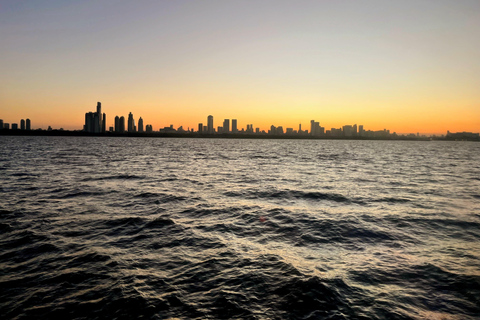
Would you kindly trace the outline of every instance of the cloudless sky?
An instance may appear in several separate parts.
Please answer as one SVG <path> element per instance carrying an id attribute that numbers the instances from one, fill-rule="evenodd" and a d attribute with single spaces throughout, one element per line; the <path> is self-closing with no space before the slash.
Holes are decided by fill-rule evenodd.
<path id="1" fill-rule="evenodd" d="M 194 128 L 210 114 L 214 116 L 216 126 L 222 124 L 224 118 L 238 119 L 239 128 L 251 124 L 266 130 L 271 124 L 297 128 L 299 123 L 309 129 L 309 120 L 314 119 L 327 129 L 348 124 L 363 124 L 366 130 L 389 129 L 398 133 L 444 133 L 448 130 L 480 132 L 480 1 L 409 0 L 397 1 L 319 1 L 245 0 L 241 1 L 77 0 L 1 0 L 0 6 L 0 119 L 10 123 L 19 123 L 21 118 L 30 118 L 33 127 L 79 129 L 83 126 L 85 112 L 95 111 L 96 101 L 102 101 L 102 111 L 107 112 L 107 126 L 112 126 L 114 117 L 133 113 L 135 118 L 141 117 L 156 130 L 170 125 Z"/>

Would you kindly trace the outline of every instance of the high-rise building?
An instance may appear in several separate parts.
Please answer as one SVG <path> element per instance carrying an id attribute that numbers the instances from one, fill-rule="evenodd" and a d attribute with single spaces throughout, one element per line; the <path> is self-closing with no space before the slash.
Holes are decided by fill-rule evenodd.
<path id="1" fill-rule="evenodd" d="M 232 133 L 238 133 L 237 123 L 237 119 L 232 119 Z"/>
<path id="2" fill-rule="evenodd" d="M 207 118 L 207 124 L 208 130 L 207 130 L 209 134 L 213 134 L 214 132 L 213 116 L 211 115 L 210 114 Z"/>
<path id="3" fill-rule="evenodd" d="M 153 132 L 153 130 L 152 125 L 148 124 L 146 126 L 146 132 L 149 133 Z"/>
<path id="4" fill-rule="evenodd" d="M 11 125 L 11 129 L 14 130 L 18 130 L 18 124 L 16 123 L 12 123 Z"/>
<path id="5" fill-rule="evenodd" d="M 124 116 L 121 116 L 119 120 L 119 131 L 120 133 L 124 133 L 125 131 L 125 120 Z"/>
<path id="6" fill-rule="evenodd" d="M 26 121 L 26 130 L 31 130 L 31 123 L 30 119 L 27 118 Z"/>
<path id="7" fill-rule="evenodd" d="M 2 119 L 0 119 L 0 130 L 4 129 L 4 123 Z"/>
<path id="8" fill-rule="evenodd" d="M 21 119 L 20 125 L 20 129 L 23 130 L 25 130 L 25 120 L 23 119 Z"/>
<path id="9" fill-rule="evenodd" d="M 198 133 L 203 133 L 203 125 L 204 124 L 200 123 L 198 125 Z"/>
<path id="10" fill-rule="evenodd" d="M 128 132 L 135 132 L 135 124 L 133 116 L 133 115 L 130 111 L 128 118 Z"/>
<path id="11" fill-rule="evenodd" d="M 97 101 L 97 111 L 95 112 L 89 112 L 85 114 L 85 120 L 84 131 L 87 132 L 98 133 L 105 132 L 106 130 L 106 115 L 101 113 L 101 103 Z"/>
<path id="12" fill-rule="evenodd" d="M 120 132 L 120 118 L 117 116 L 115 116 L 114 125 L 114 130 L 116 133 Z"/>
<path id="13" fill-rule="evenodd" d="M 101 102 L 97 102 L 97 115 L 98 119 L 96 119 L 96 128 L 95 132 L 98 133 L 102 132 L 102 126 L 103 122 L 101 110 Z M 98 125 L 97 123 L 98 121 Z"/>
<path id="14" fill-rule="evenodd" d="M 359 125 L 358 135 L 361 137 L 364 136 L 364 132 L 363 125 Z"/>
<path id="15" fill-rule="evenodd" d="M 224 119 L 223 126 L 223 131 L 221 132 L 226 133 L 230 133 L 230 120 L 228 119 Z"/>
<path id="16" fill-rule="evenodd" d="M 138 132 L 144 132 L 143 121 L 144 120 L 140 117 L 138 121 Z"/>
<path id="17" fill-rule="evenodd" d="M 104 133 L 106 132 L 106 115 L 107 114 L 103 113 L 102 120 L 102 128 L 101 132 Z"/>

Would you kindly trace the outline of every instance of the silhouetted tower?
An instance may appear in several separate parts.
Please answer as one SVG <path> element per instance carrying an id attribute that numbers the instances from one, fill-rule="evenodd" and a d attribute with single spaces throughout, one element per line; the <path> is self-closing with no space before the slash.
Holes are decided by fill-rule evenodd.
<path id="1" fill-rule="evenodd" d="M 121 116 L 119 120 L 119 131 L 120 133 L 124 133 L 125 131 L 125 120 L 124 116 Z"/>
<path id="2" fill-rule="evenodd" d="M 213 134 L 214 133 L 213 116 L 211 115 L 210 114 L 207 118 L 207 124 L 208 132 L 209 134 Z"/>
<path id="3" fill-rule="evenodd" d="M 232 119 L 232 133 L 238 133 L 237 123 L 237 119 Z"/>
<path id="4" fill-rule="evenodd" d="M 31 130 L 31 123 L 30 119 L 27 118 L 26 121 L 26 130 Z"/>
<path id="5" fill-rule="evenodd" d="M 358 135 L 361 137 L 364 135 L 364 130 L 363 125 L 359 125 Z"/>
<path id="6" fill-rule="evenodd" d="M 107 114 L 103 113 L 102 120 L 102 133 L 105 133 L 106 131 L 106 115 Z"/>
<path id="7" fill-rule="evenodd" d="M 128 132 L 135 132 L 135 125 L 133 115 L 130 111 L 128 118 Z"/>
<path id="8" fill-rule="evenodd" d="M 4 123 L 2 119 L 0 119 L 0 130 L 4 129 Z"/>
<path id="9" fill-rule="evenodd" d="M 200 123 L 198 125 L 198 133 L 202 133 L 203 131 L 203 125 L 204 124 Z"/>
<path id="10" fill-rule="evenodd" d="M 117 116 L 116 115 L 114 122 L 114 131 L 118 133 L 119 131 L 120 133 L 120 118 Z"/>
<path id="11" fill-rule="evenodd" d="M 224 119 L 223 126 L 223 133 L 229 133 L 230 131 L 230 120 L 228 119 Z"/>
<path id="12" fill-rule="evenodd" d="M 144 120 L 140 117 L 138 121 L 138 132 L 144 132 L 143 121 Z"/>
<path id="13" fill-rule="evenodd" d="M 98 133 L 102 132 L 102 119 L 101 106 L 101 102 L 97 102 L 97 117 L 95 126 L 96 126 L 95 132 Z"/>
<path id="14" fill-rule="evenodd" d="M 23 119 L 21 119 L 20 125 L 20 129 L 23 130 L 25 130 L 25 120 Z"/>

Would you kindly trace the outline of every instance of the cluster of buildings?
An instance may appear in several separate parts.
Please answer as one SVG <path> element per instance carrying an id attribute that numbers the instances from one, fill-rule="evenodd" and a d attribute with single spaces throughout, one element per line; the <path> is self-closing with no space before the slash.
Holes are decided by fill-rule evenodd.
<path id="1" fill-rule="evenodd" d="M 300 123 L 298 129 L 290 128 L 283 128 L 283 126 L 277 126 L 272 125 L 268 131 L 262 130 L 259 127 L 254 129 L 253 124 L 247 124 L 245 129 L 239 130 L 237 126 L 237 119 L 232 119 L 230 129 L 230 119 L 224 119 L 223 126 L 214 127 L 213 116 L 209 115 L 207 118 L 207 123 L 206 127 L 203 123 L 198 123 L 198 134 L 229 134 L 242 133 L 249 134 L 272 135 L 289 135 L 321 137 L 355 137 L 378 138 L 386 138 L 390 137 L 390 131 L 385 129 L 378 131 L 364 130 L 363 125 L 346 125 L 340 128 L 332 128 L 328 130 L 321 126 L 319 122 L 314 120 L 310 120 L 310 131 L 307 129 L 302 131 L 302 126 Z"/>
<path id="2" fill-rule="evenodd" d="M 20 122 L 20 128 L 19 128 L 17 123 L 12 123 L 10 126 L 10 123 L 4 123 L 4 122 L 1 118 L 0 121 L 0 129 L 9 130 L 31 130 L 31 123 L 30 119 L 21 119 Z"/>
<path id="3" fill-rule="evenodd" d="M 135 121 L 131 112 L 130 112 L 128 116 L 128 120 L 127 127 L 125 125 L 125 119 L 122 115 L 121 117 L 117 116 L 115 118 L 114 127 L 109 127 L 109 132 L 123 133 L 127 132 L 131 133 L 136 132 L 153 132 L 152 126 L 147 124 L 144 131 L 143 119 L 140 117 L 138 121 L 138 125 L 139 126 L 135 125 Z M 101 102 L 97 102 L 96 112 L 87 112 L 85 115 L 85 122 L 84 126 L 83 131 L 90 133 L 106 133 L 106 114 L 101 112 Z"/>
<path id="4" fill-rule="evenodd" d="M 195 133 L 203 135 L 226 134 L 246 134 L 269 135 L 279 136 L 282 135 L 294 136 L 331 137 L 347 137 L 384 138 L 395 137 L 396 134 L 391 135 L 389 130 L 382 130 L 378 131 L 364 130 L 363 125 L 346 125 L 340 128 L 332 128 L 328 130 L 321 126 L 319 122 L 314 120 L 310 120 L 310 129 L 302 130 L 301 123 L 297 130 L 293 128 L 283 128 L 283 126 L 276 126 L 272 125 L 268 131 L 262 130 L 253 127 L 253 124 L 247 124 L 245 128 L 239 129 L 237 119 L 224 119 L 221 126 L 214 127 L 214 116 L 208 115 L 206 125 L 199 122 L 197 132 L 192 128 L 186 130 L 181 126 L 176 129 L 171 126 L 159 129 L 159 133 Z M 108 129 L 109 132 L 122 133 L 142 133 L 144 132 L 149 133 L 153 132 L 152 124 L 144 126 L 143 120 L 140 116 L 137 126 L 132 113 L 130 112 L 126 121 L 124 116 L 116 116 L 114 122 L 114 126 Z M 101 103 L 97 102 L 96 112 L 89 112 L 85 114 L 85 120 L 84 131 L 91 133 L 104 133 L 107 131 L 106 124 L 106 114 L 101 112 Z"/>

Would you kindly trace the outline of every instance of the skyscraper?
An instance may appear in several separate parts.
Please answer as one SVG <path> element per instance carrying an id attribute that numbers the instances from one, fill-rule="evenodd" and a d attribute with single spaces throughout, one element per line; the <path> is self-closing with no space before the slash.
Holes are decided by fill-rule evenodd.
<path id="1" fill-rule="evenodd" d="M 26 130 L 31 130 L 31 123 L 30 119 L 27 118 L 26 121 Z"/>
<path id="2" fill-rule="evenodd" d="M 20 125 L 20 129 L 23 130 L 25 130 L 25 120 L 23 119 L 21 119 Z"/>
<path id="3" fill-rule="evenodd" d="M 122 115 L 119 120 L 119 131 L 120 133 L 124 133 L 125 131 L 125 119 Z"/>
<path id="4" fill-rule="evenodd" d="M 135 132 L 135 124 L 133 116 L 133 115 L 130 111 L 128 118 L 128 132 Z"/>
<path id="5" fill-rule="evenodd" d="M 237 119 L 232 119 L 232 133 L 238 133 L 237 123 Z"/>
<path id="6" fill-rule="evenodd" d="M 96 128 L 95 132 L 98 133 L 103 132 L 102 127 L 103 122 L 102 119 L 101 106 L 101 102 L 97 102 L 97 113 L 98 121 L 96 118 L 96 125 L 95 123 Z"/>
<path id="7" fill-rule="evenodd" d="M 105 133 L 106 131 L 106 115 L 107 114 L 103 113 L 102 120 L 102 131 L 100 132 Z"/>
<path id="8" fill-rule="evenodd" d="M 224 119 L 223 126 L 223 133 L 230 133 L 230 120 L 228 119 Z"/>
<path id="9" fill-rule="evenodd" d="M 4 123 L 2 119 L 0 119 L 0 130 L 4 129 Z"/>
<path id="10" fill-rule="evenodd" d="M 207 118 L 207 128 L 208 128 L 207 130 L 209 134 L 213 134 L 214 133 L 213 116 L 211 115 L 210 114 Z"/>
<path id="11" fill-rule="evenodd" d="M 142 117 L 140 117 L 138 121 L 138 132 L 144 132 L 143 121 Z"/>
<path id="12" fill-rule="evenodd" d="M 202 133 L 203 131 L 203 125 L 204 124 L 200 123 L 198 125 L 198 133 Z"/>
<path id="13" fill-rule="evenodd" d="M 116 133 L 120 132 L 120 118 L 117 116 L 116 115 L 114 122 L 114 130 Z"/>

